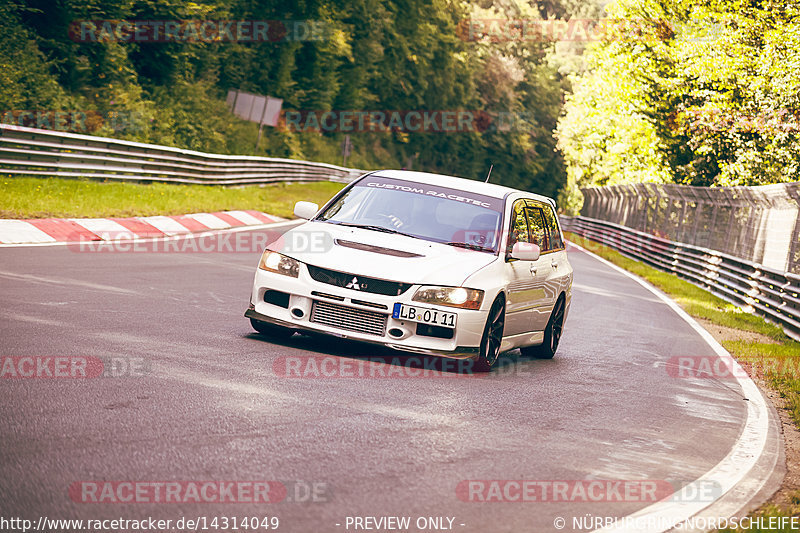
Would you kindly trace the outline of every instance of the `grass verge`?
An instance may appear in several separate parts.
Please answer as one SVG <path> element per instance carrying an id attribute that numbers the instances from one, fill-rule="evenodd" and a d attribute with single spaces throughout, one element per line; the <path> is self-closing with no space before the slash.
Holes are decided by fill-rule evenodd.
<path id="1" fill-rule="evenodd" d="M 779 395 L 782 405 L 776 405 L 782 417 L 789 417 L 796 428 L 800 426 L 800 344 L 785 335 L 782 329 L 757 316 L 749 314 L 720 298 L 672 274 L 658 270 L 643 263 L 627 257 L 610 247 L 566 231 L 565 236 L 568 240 L 629 271 L 646 280 L 667 294 L 690 315 L 698 320 L 742 365 L 757 383 L 774 391 Z M 780 492 L 752 514 L 752 518 L 763 517 L 763 525 L 770 526 L 769 519 L 779 520 L 783 517 L 800 516 L 800 486 L 793 468 L 797 463 L 797 451 L 789 449 L 787 439 L 787 463 L 789 471 Z M 723 532 L 798 531 L 790 526 L 784 529 L 773 524 L 771 528 L 759 528 L 755 522 L 753 527 L 746 529 L 724 529 Z"/>
<path id="2" fill-rule="evenodd" d="M 121 217 L 163 215 L 177 215 L 189 213 L 234 210 L 257 210 L 281 217 L 291 217 L 294 203 L 299 200 L 311 201 L 321 205 L 342 188 L 343 184 L 330 182 L 280 183 L 263 186 L 245 186 L 233 188 L 217 186 L 151 183 L 104 182 L 79 179 L 20 177 L 3 176 L 0 180 L 0 218 L 27 219 L 31 218 L 102 217 Z"/>

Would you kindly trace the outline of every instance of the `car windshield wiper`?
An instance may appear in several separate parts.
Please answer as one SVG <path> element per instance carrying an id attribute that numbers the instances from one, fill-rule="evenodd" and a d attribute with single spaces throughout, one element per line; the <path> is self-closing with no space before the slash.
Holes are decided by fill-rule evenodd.
<path id="1" fill-rule="evenodd" d="M 414 238 L 416 238 L 415 236 L 405 233 L 399 231 L 394 229 L 376 225 L 361 224 L 344 222 L 334 222 L 335 224 L 343 226 L 360 228 L 365 229 L 387 233 L 402 235 Z"/>
<path id="2" fill-rule="evenodd" d="M 447 242 L 446 245 L 462 248 L 478 251 L 482 251 L 492 253 L 496 250 L 490 248 L 484 247 L 479 245 L 466 243 L 462 242 Z"/>

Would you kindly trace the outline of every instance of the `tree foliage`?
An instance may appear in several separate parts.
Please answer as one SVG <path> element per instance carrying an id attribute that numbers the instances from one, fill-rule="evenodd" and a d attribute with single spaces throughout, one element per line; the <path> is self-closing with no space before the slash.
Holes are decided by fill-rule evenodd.
<path id="1" fill-rule="evenodd" d="M 613 21 L 625 21 L 588 49 L 585 57 L 589 69 L 573 78 L 574 93 L 569 96 L 558 129 L 559 142 L 568 166 L 569 189 L 565 194 L 573 208 L 580 202 L 575 192 L 577 187 L 646 181 L 671 182 L 695 185 L 753 185 L 797 180 L 800 157 L 800 8 L 791 0 L 617 0 L 607 7 L 607 16 Z"/>
<path id="2" fill-rule="evenodd" d="M 472 16 L 513 17 L 566 16 L 577 0 L 552 0 L 537 3 L 480 1 L 480 5 L 451 0 L 193 0 L 11 0 L 0 7 L 2 34 L 0 41 L 0 110 L 92 110 L 102 118 L 118 112 L 127 118 L 126 128 L 115 128 L 106 120 L 93 120 L 91 133 L 215 152 L 253 153 L 257 126 L 237 119 L 224 105 L 228 89 L 239 89 L 284 99 L 284 110 L 471 110 L 490 116 L 488 127 L 468 132 L 364 132 L 351 135 L 356 150 L 347 164 L 364 168 L 407 167 L 479 178 L 494 164 L 493 181 L 555 196 L 567 179 L 553 132 L 560 112 L 566 80 L 546 59 L 553 43 L 472 41 L 464 38 L 459 26 Z M 69 37 L 70 24 L 81 20 L 120 20 L 230 20 L 321 21 L 325 28 L 325 39 L 270 42 L 118 42 L 113 39 L 79 43 Z M 266 128 L 258 153 L 282 157 L 308 158 L 340 163 L 341 132 L 298 132 L 283 128 Z"/>

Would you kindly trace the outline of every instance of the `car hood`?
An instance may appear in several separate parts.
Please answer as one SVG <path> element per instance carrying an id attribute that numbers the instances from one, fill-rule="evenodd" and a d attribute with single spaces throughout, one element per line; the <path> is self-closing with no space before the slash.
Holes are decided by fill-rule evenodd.
<path id="1" fill-rule="evenodd" d="M 283 234 L 278 240 L 268 247 L 307 264 L 338 271 L 388 280 L 417 284 L 428 284 L 458 286 L 472 274 L 497 259 L 495 254 L 464 249 L 405 236 L 320 222 L 308 222 Z"/>

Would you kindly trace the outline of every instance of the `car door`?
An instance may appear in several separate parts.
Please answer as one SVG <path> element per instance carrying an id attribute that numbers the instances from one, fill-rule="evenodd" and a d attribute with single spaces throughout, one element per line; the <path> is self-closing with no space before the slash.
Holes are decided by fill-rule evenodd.
<path id="1" fill-rule="evenodd" d="M 504 336 L 511 336 L 534 331 L 540 331 L 544 326 L 537 330 L 539 323 L 540 308 L 545 305 L 545 282 L 548 272 L 545 261 L 541 259 L 534 261 L 527 261 L 510 258 L 510 254 L 514 244 L 518 242 L 535 242 L 531 233 L 529 224 L 530 220 L 526 200 L 520 199 L 512 205 L 508 244 L 506 254 L 507 295 L 506 314 Z"/>
<path id="2" fill-rule="evenodd" d="M 553 274 L 555 269 L 552 251 L 551 238 L 544 212 L 545 205 L 538 201 L 526 200 L 525 212 L 530 233 L 531 242 L 540 246 L 540 258 L 531 267 L 531 272 L 535 291 L 529 318 L 531 325 L 532 331 L 541 331 L 545 329 L 556 298 Z"/>
<path id="3" fill-rule="evenodd" d="M 558 219 L 553 207 L 549 205 L 542 207 L 549 236 L 548 241 L 549 247 L 546 255 L 549 259 L 548 261 L 552 269 L 547 282 L 547 292 L 552 295 L 552 303 L 555 304 L 555 299 L 563 292 L 568 292 L 572 282 L 572 269 L 569 264 L 564 243 L 558 223 Z"/>

